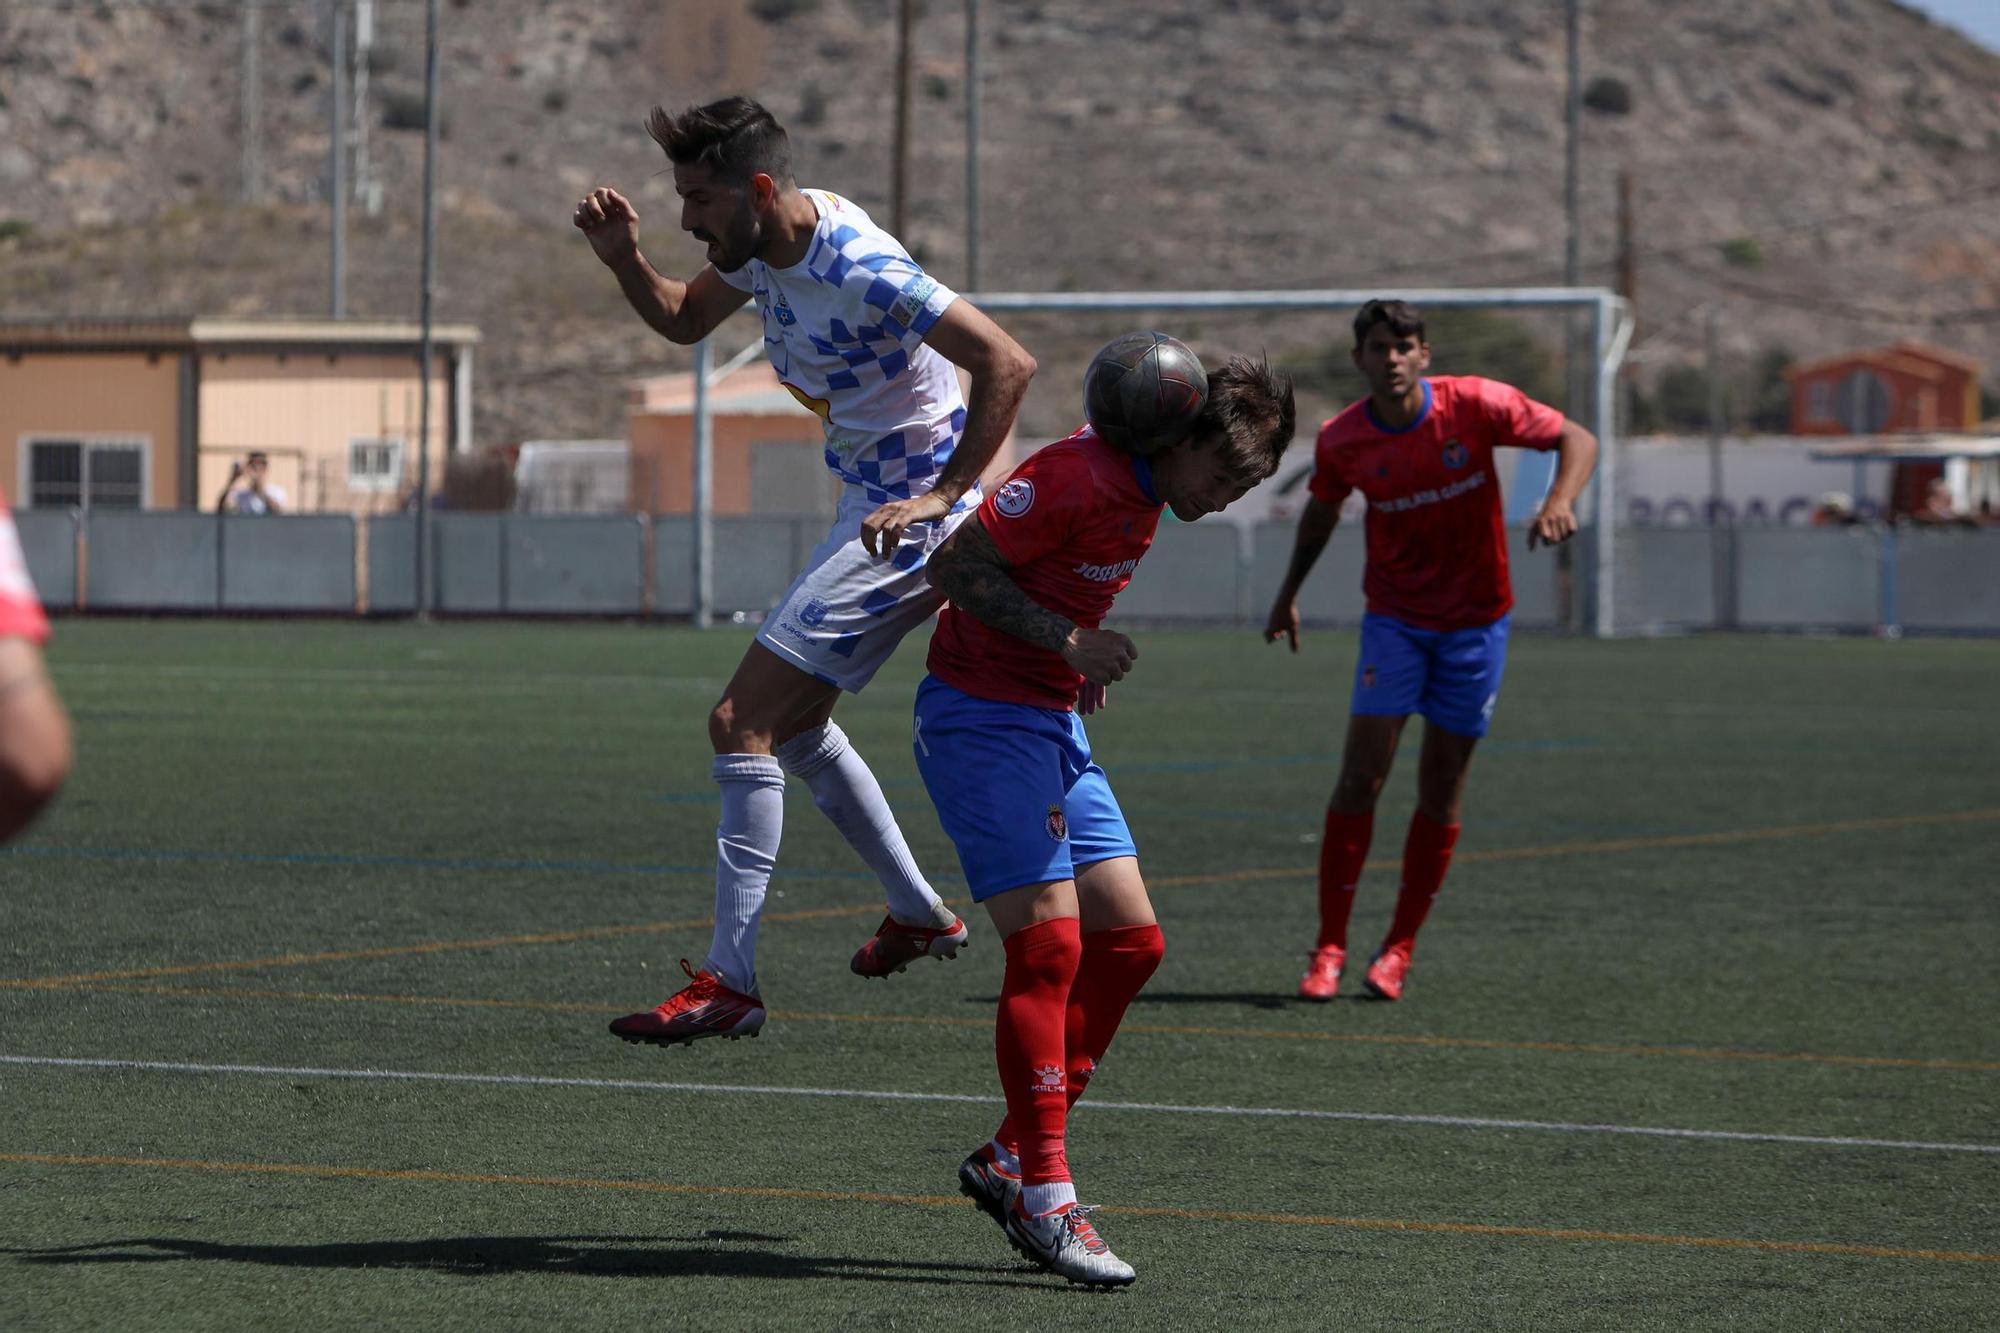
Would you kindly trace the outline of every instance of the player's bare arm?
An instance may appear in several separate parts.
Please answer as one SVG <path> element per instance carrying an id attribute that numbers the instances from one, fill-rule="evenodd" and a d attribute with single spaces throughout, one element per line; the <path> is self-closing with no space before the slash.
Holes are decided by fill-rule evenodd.
<path id="1" fill-rule="evenodd" d="M 1281 637 L 1286 639 L 1292 652 L 1298 652 L 1299 615 L 1297 609 L 1297 596 L 1311 569 L 1324 549 L 1338 523 L 1339 509 L 1310 496 L 1302 513 L 1288 570 L 1272 607 L 1264 632 L 1265 642 L 1275 642 Z"/>
<path id="2" fill-rule="evenodd" d="M 1091 685 L 1104 686 L 1121 679 L 1129 672 L 1138 652 L 1128 637 L 1113 631 L 1084 628 L 1034 602 L 1012 578 L 1008 564 L 978 517 L 963 523 L 925 564 L 928 583 L 946 594 L 954 605 L 991 627 L 1057 653 Z"/>
<path id="3" fill-rule="evenodd" d="M 1599 446 L 1595 434 L 1577 423 L 1566 419 L 1559 449 L 1557 472 L 1548 494 L 1531 522 L 1527 537 L 1527 547 L 1532 550 L 1539 544 L 1554 546 L 1568 540 L 1579 529 L 1573 506 L 1593 472 Z"/>
<path id="4" fill-rule="evenodd" d="M 883 505 L 862 522 L 861 540 L 868 553 L 884 558 L 892 556 L 909 526 L 944 517 L 983 473 L 1011 429 L 1028 384 L 1037 368 L 1034 358 L 992 320 L 966 300 L 954 300 L 925 336 L 924 343 L 970 374 L 966 424 L 961 439 L 933 487 L 923 495 Z"/>
<path id="5" fill-rule="evenodd" d="M 649 326 L 674 343 L 686 345 L 700 341 L 749 298 L 749 294 L 726 283 L 710 265 L 685 283 L 658 273 L 638 249 L 640 218 L 631 202 L 610 187 L 599 187 L 583 198 L 573 212 L 572 221 L 590 243 L 595 254 L 612 271 L 629 303 Z"/>

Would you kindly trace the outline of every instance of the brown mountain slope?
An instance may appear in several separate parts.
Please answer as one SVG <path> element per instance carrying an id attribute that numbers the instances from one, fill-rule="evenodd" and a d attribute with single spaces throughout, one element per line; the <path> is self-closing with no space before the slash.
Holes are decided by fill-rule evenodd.
<path id="1" fill-rule="evenodd" d="M 1491 0 L 990 2 L 983 6 L 983 284 L 993 290 L 1546 284 L 1562 278 L 1563 60 L 1560 4 Z M 1774 343 L 1807 354 L 1907 335 L 2000 359 L 2000 58 L 1886 0 L 1585 0 L 1585 82 L 1602 80 L 1584 135 L 1584 280 L 1611 281 L 1617 172 L 1635 182 L 1644 365 L 1655 368 L 1697 346 L 1701 302 L 1724 302 L 1726 350 L 1740 363 Z M 479 372 L 481 441 L 618 433 L 623 375 L 685 363 L 638 324 L 567 224 L 568 207 L 590 184 L 615 183 L 640 200 L 650 255 L 669 270 L 698 262 L 678 233 L 661 156 L 638 126 L 647 107 L 748 90 L 793 126 L 803 182 L 841 190 L 887 220 L 895 6 L 888 0 L 454 0 L 444 9 L 439 318 L 477 322 L 488 337 Z M 326 111 L 329 92 L 324 4 L 271 3 L 258 10 L 263 192 L 243 204 L 239 88 L 244 25 L 237 5 L 0 3 L 0 233 L 0 307 L 8 315 L 148 313 L 320 314 L 327 308 Z M 348 307 L 353 315 L 416 316 L 421 134 L 406 127 L 422 83 L 422 4 L 384 0 L 377 8 L 367 150 L 384 208 L 351 214 Z M 910 245 L 949 283 L 964 278 L 964 7 L 920 4 Z M 1038 434 L 1070 424 L 1081 357 L 1120 320 L 1014 320 L 1046 367 L 1024 424 Z M 1249 343 L 1295 358 L 1338 338 L 1339 319 L 1161 318 L 1208 348 Z"/>

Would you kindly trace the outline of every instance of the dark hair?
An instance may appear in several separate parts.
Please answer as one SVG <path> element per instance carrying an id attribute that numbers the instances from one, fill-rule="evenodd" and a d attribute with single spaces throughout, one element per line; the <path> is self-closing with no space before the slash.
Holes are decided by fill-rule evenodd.
<path id="1" fill-rule="evenodd" d="M 1362 346 L 1370 330 L 1377 324 L 1385 324 L 1393 334 L 1399 337 L 1415 336 L 1420 342 L 1425 341 L 1425 324 L 1421 313 L 1417 308 L 1402 300 L 1377 298 L 1366 302 L 1360 309 L 1352 322 L 1356 350 Z"/>
<path id="2" fill-rule="evenodd" d="M 268 465 L 268 456 L 266 452 L 261 450 L 256 450 L 248 452 L 246 463 L 257 463 L 261 462 Z"/>
<path id="3" fill-rule="evenodd" d="M 1189 438 L 1198 447 L 1220 446 L 1228 469 L 1244 481 L 1260 481 L 1276 473 L 1281 455 L 1296 433 L 1296 410 L 1291 377 L 1272 371 L 1266 359 L 1232 356 L 1207 374 L 1207 398 Z"/>
<path id="4" fill-rule="evenodd" d="M 647 129 L 675 166 L 700 165 L 710 168 L 724 183 L 742 186 L 758 173 L 767 174 L 782 186 L 791 183 L 791 165 L 788 134 L 767 109 L 750 98 L 735 96 L 702 106 L 691 106 L 674 115 L 655 105 L 647 119 Z"/>

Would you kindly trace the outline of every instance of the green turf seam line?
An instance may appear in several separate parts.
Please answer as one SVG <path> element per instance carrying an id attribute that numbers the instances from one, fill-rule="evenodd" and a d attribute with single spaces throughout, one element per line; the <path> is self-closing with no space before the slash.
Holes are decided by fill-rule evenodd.
<path id="1" fill-rule="evenodd" d="M 1288 1041 L 1581 1055 L 1817 1064 L 1834 1066 L 1985 1073 L 2000 1072 L 2000 1062 L 1932 1058 L 1890 1057 L 1574 1042 L 1526 1041 L 1403 1034 L 1366 1034 L 1128 1023 L 1121 1024 L 1120 1035 L 1190 1036 L 1242 1040 Z M 277 1001 L 505 1009 L 540 1012 L 612 1015 L 624 1012 L 624 1007 L 594 1003 L 329 991 L 282 990 L 244 987 L 163 985 L 120 982 L 78 982 L 62 984 L 41 982 L 34 989 Z M 907 1025 L 991 1030 L 992 1019 L 918 1014 L 850 1014 L 769 1010 L 771 1020 L 863 1025 Z"/>
<path id="2" fill-rule="evenodd" d="M 622 1079 L 569 1076 L 283 1066 L 0 1054 L 0 1065 L 215 1076 L 228 1075 L 488 1086 L 806 1098 L 1005 1107 L 1004 1098 L 988 1094 L 932 1093 L 886 1090 Z M 1462 1129 L 1611 1135 L 1721 1142 L 1773 1143 L 1790 1146 L 2000 1155 L 2000 1145 L 1607 1124 L 1450 1115 L 1096 1100 L 1085 1103 L 1091 1111 L 1255 1119 L 1280 1119 Z"/>
<path id="3" fill-rule="evenodd" d="M 968 1208 L 969 1201 L 956 1197 L 765 1187 L 717 1186 L 669 1182 L 284 1163 L 219 1161 L 95 1155 L 0 1152 L 0 1162 L 30 1165 L 193 1171 L 357 1180 L 486 1185 L 939 1208 Z M 1348 1229 L 1464 1236 L 1708 1248 L 1814 1255 L 1971 1263 L 2000 1263 L 2000 1254 L 1843 1243 L 1601 1231 L 1580 1229 L 1133 1206 L 1104 1205 L 1104 1214 L 1189 1221 Z"/>

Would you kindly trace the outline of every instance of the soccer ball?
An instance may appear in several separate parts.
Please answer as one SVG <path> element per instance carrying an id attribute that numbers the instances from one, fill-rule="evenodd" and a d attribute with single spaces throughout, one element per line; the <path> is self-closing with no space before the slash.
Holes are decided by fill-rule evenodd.
<path id="1" fill-rule="evenodd" d="M 1156 330 L 1126 334 L 1105 345 L 1093 358 L 1085 374 L 1085 414 L 1098 436 L 1112 445 L 1138 455 L 1149 455 L 1185 440 L 1206 400 L 1207 379 L 1200 361 L 1185 344 Z"/>

